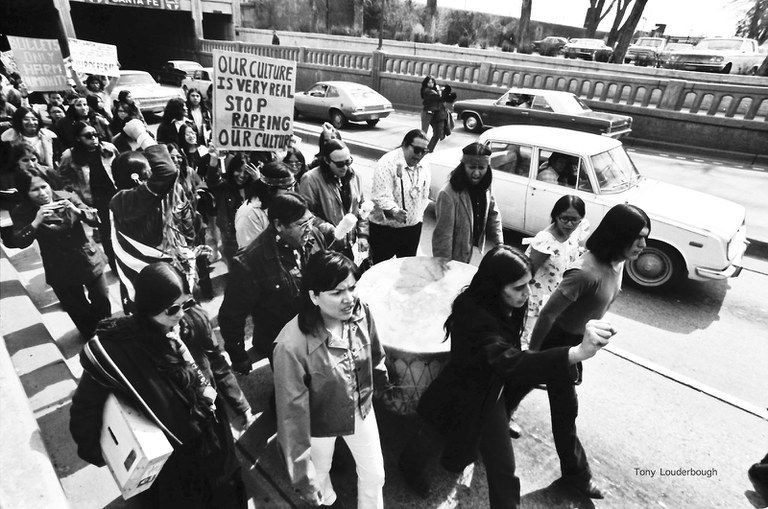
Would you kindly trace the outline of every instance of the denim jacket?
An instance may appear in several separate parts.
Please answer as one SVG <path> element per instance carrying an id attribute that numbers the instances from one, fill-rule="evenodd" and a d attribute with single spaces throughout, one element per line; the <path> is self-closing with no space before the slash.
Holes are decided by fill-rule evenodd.
<path id="1" fill-rule="evenodd" d="M 326 329 L 319 327 L 308 335 L 300 331 L 297 316 L 285 326 L 275 341 L 274 360 L 274 379 L 277 405 L 278 439 L 293 484 L 300 490 L 314 485 L 314 471 L 310 457 L 310 437 L 329 437 L 354 434 L 355 430 L 355 413 L 357 409 L 364 418 L 373 410 L 372 401 L 373 394 L 380 395 L 389 387 L 383 347 L 379 341 L 375 325 L 367 305 L 359 302 L 349 323 L 349 341 L 331 337 Z"/>

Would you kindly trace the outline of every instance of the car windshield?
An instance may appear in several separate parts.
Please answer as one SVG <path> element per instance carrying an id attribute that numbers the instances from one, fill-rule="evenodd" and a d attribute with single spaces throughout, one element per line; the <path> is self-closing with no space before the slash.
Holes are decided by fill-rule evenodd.
<path id="1" fill-rule="evenodd" d="M 561 114 L 578 115 L 582 114 L 586 111 L 591 111 L 591 109 L 577 97 L 575 95 L 565 94 L 561 95 L 557 94 L 546 98 L 549 105 L 554 112 Z"/>
<path id="2" fill-rule="evenodd" d="M 150 75 L 146 73 L 132 73 L 130 74 L 124 74 L 119 77 L 117 88 L 126 86 L 155 85 L 156 83 Z"/>
<path id="3" fill-rule="evenodd" d="M 591 159 L 598 185 L 602 194 L 611 194 L 623 191 L 635 185 L 641 178 L 640 174 L 623 147 L 618 146 L 605 152 L 592 156 Z"/>
<path id="4" fill-rule="evenodd" d="M 696 49 L 721 50 L 738 50 L 741 48 L 742 42 L 741 40 L 715 39 L 705 39 L 701 41 L 696 45 Z"/>
<path id="5" fill-rule="evenodd" d="M 653 39 L 639 39 L 636 44 L 640 46 L 657 47 L 658 47 L 662 46 L 663 42 L 663 40 Z"/>

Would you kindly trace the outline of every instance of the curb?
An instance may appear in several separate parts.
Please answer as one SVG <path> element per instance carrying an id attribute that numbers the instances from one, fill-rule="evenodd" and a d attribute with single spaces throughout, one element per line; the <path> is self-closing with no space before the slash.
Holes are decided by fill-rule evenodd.
<path id="1" fill-rule="evenodd" d="M 353 147 L 358 156 L 373 159 L 378 159 L 388 151 L 381 148 L 370 144 L 348 139 L 343 140 L 348 146 Z M 768 242 L 752 238 L 748 238 L 749 244 L 744 255 L 746 256 L 768 260 Z M 295 127 L 294 131 L 299 134 L 303 142 L 310 141 L 316 145 L 319 139 L 319 132 L 312 131 L 302 128 Z M 731 157 L 736 153 L 729 153 Z M 643 147 L 648 147 L 651 145 L 643 145 Z M 669 143 L 666 148 L 669 148 Z M 765 162 L 768 163 L 768 158 Z"/>

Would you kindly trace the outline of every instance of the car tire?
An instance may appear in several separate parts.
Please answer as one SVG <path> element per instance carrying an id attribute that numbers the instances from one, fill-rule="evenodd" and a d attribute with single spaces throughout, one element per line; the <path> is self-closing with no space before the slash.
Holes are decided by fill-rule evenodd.
<path id="1" fill-rule="evenodd" d="M 369 119 L 371 120 L 366 120 L 367 125 L 370 127 L 374 127 L 379 123 L 379 119 Z"/>
<path id="2" fill-rule="evenodd" d="M 470 113 L 463 117 L 463 125 L 465 130 L 476 133 L 481 131 L 482 127 L 482 123 L 478 115 L 474 113 Z"/>
<path id="3" fill-rule="evenodd" d="M 640 287 L 650 289 L 665 289 L 673 287 L 682 279 L 684 264 L 681 256 L 675 249 L 668 245 L 657 241 L 648 241 L 647 246 L 636 260 L 628 261 L 625 265 L 625 273 L 634 284 Z"/>
<path id="4" fill-rule="evenodd" d="M 728 62 L 721 72 L 723 74 L 730 74 L 732 69 L 732 64 Z"/>
<path id="5" fill-rule="evenodd" d="M 340 129 L 346 126 L 347 120 L 343 113 L 338 110 L 332 110 L 330 114 L 330 122 L 336 129 Z"/>

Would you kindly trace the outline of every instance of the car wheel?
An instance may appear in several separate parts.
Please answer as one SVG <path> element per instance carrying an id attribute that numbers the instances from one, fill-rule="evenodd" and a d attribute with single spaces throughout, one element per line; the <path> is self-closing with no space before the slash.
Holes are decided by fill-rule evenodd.
<path id="1" fill-rule="evenodd" d="M 673 287 L 681 278 L 684 267 L 682 259 L 678 252 L 668 245 L 655 241 L 649 241 L 647 246 L 636 260 L 628 261 L 625 266 L 625 272 L 633 283 L 640 287 L 657 289 Z"/>
<path id="2" fill-rule="evenodd" d="M 379 122 L 379 119 L 372 119 L 366 121 L 367 125 L 371 127 L 375 127 Z"/>
<path id="3" fill-rule="evenodd" d="M 722 73 L 723 74 L 729 74 L 731 73 L 732 65 L 733 64 L 729 63 L 723 68 Z"/>
<path id="4" fill-rule="evenodd" d="M 332 110 L 330 115 L 330 119 L 331 123 L 336 129 L 340 129 L 344 127 L 347 123 L 347 119 L 341 111 L 337 110 Z"/>
<path id="5" fill-rule="evenodd" d="M 471 132 L 480 132 L 482 125 L 482 123 L 479 117 L 475 113 L 471 113 L 466 115 L 463 119 L 463 125 L 465 129 Z"/>
<path id="6" fill-rule="evenodd" d="M 757 73 L 758 68 L 755 66 L 751 67 L 746 74 L 748 75 L 755 76 Z"/>

